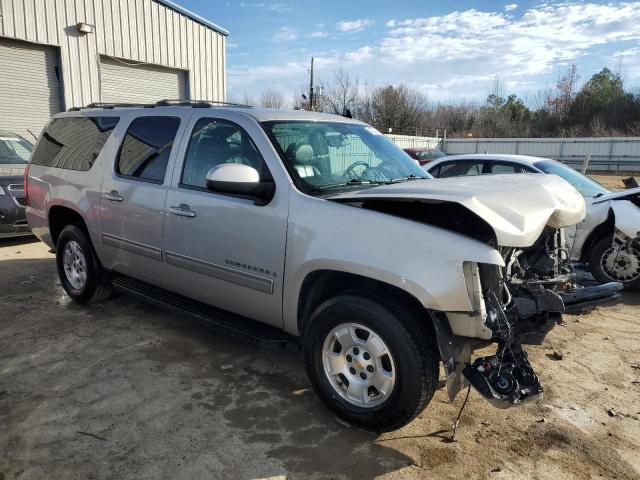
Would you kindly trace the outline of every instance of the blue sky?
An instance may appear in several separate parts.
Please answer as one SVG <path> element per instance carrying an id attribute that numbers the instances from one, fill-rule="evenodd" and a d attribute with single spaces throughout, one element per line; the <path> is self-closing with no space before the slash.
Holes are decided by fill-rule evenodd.
<path id="1" fill-rule="evenodd" d="M 615 69 L 621 58 L 626 82 L 630 87 L 640 87 L 640 2 L 532 2 L 462 1 L 434 2 L 424 1 L 344 0 L 286 1 L 248 0 L 241 2 L 218 0 L 179 0 L 180 4 L 229 30 L 227 57 L 228 94 L 231 98 L 241 99 L 245 93 L 256 99 L 268 88 L 278 89 L 290 100 L 308 84 L 308 63 L 311 56 L 316 57 L 316 73 L 319 80 L 331 80 L 336 70 L 341 68 L 370 88 L 388 84 L 404 83 L 420 90 L 432 101 L 482 100 L 487 95 L 497 75 L 507 93 L 515 92 L 535 104 L 537 91 L 554 86 L 560 72 L 575 62 L 582 82 L 605 65 Z"/>

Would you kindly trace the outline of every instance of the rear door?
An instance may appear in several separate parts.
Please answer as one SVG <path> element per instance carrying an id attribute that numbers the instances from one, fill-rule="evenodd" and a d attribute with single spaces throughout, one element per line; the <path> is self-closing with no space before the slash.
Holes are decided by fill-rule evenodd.
<path id="1" fill-rule="evenodd" d="M 117 272 L 162 286 L 167 286 L 163 256 L 163 233 L 165 200 L 176 149 L 176 142 L 183 127 L 180 117 L 151 113 L 133 118 L 127 126 L 113 165 L 106 168 L 101 190 L 100 215 L 102 228 L 103 262 Z"/>
<path id="2" fill-rule="evenodd" d="M 180 158 L 184 162 L 176 164 L 173 183 L 167 197 L 164 235 L 167 275 L 174 291 L 232 312 L 282 327 L 282 292 L 288 208 L 288 192 L 287 188 L 276 189 L 274 198 L 267 205 L 258 205 L 252 200 L 219 194 L 205 190 L 205 177 L 210 168 L 225 163 L 240 163 L 254 167 L 264 179 L 272 175 L 263 157 L 270 154 L 268 148 L 259 151 L 257 144 L 264 144 L 268 141 L 261 129 L 254 121 L 231 114 L 225 119 L 225 112 L 216 112 L 216 116 L 194 115 L 181 148 Z"/>

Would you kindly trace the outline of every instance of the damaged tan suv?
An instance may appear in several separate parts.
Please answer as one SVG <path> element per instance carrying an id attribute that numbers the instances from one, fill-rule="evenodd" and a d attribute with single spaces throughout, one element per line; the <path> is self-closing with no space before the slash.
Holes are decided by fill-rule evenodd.
<path id="1" fill-rule="evenodd" d="M 266 110 L 204 103 L 162 103 L 138 106 L 97 105 L 56 115 L 40 135 L 26 175 L 27 217 L 34 233 L 55 250 L 60 280 L 68 295 L 80 303 L 106 298 L 113 287 L 127 291 L 165 307 L 210 321 L 227 330 L 278 341 L 285 337 L 299 340 L 310 380 L 321 399 L 343 419 L 371 429 L 390 430 L 408 423 L 429 403 L 437 384 L 439 361 L 444 362 L 451 397 L 468 381 L 496 406 L 508 407 L 538 396 L 543 391 L 521 345 L 540 341 L 564 311 L 589 308 L 617 298 L 618 283 L 579 289 L 564 249 L 563 227 L 579 222 L 584 216 L 584 199 L 562 179 L 547 175 L 433 179 L 384 136 L 363 122 L 311 112 Z M 497 343 L 495 356 L 472 359 L 474 348 Z"/>

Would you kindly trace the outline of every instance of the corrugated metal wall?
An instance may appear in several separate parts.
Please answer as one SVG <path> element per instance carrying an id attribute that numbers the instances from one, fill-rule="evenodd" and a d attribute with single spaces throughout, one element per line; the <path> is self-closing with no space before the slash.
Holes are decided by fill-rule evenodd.
<path id="1" fill-rule="evenodd" d="M 32 141 L 31 132 L 36 136 L 52 115 L 60 111 L 62 105 L 60 83 L 57 76 L 57 48 L 49 46 L 34 45 L 19 41 L 0 38 L 0 130 L 5 130 L 17 133 Z"/>
<path id="2" fill-rule="evenodd" d="M 189 70 L 189 88 L 192 99 L 224 100 L 226 96 L 225 49 L 225 36 L 171 9 L 152 0 L 0 0 L 0 36 L 60 47 L 65 103 L 66 108 L 86 105 L 100 100 L 99 59 L 101 55 Z M 96 25 L 95 33 L 82 35 L 77 32 L 76 25 L 81 22 Z"/>
<path id="3" fill-rule="evenodd" d="M 146 64 L 132 65 L 114 60 L 110 57 L 102 57 L 100 66 L 102 102 L 121 103 L 133 102 L 146 103 L 152 103 L 162 99 L 186 100 L 186 71 Z"/>

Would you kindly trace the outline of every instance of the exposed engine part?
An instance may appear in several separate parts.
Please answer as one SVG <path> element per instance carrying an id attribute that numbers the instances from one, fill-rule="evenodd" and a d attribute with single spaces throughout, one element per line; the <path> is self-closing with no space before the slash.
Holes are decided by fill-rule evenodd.
<path id="1" fill-rule="evenodd" d="M 547 226 L 537 241 L 531 246 L 523 250 L 519 249 L 501 249 L 506 266 L 505 280 L 512 285 L 523 285 L 527 286 L 538 284 L 545 286 L 552 284 L 558 285 L 562 289 L 567 289 L 575 286 L 573 269 L 568 252 L 565 246 L 564 229 L 552 229 Z"/>
<path id="2" fill-rule="evenodd" d="M 495 355 L 476 359 L 473 364 L 466 367 L 463 372 L 466 378 L 474 388 L 480 392 L 491 404 L 499 408 L 507 408 L 541 397 L 543 390 L 528 360 L 526 352 L 519 346 L 513 345 L 501 345 Z"/>

